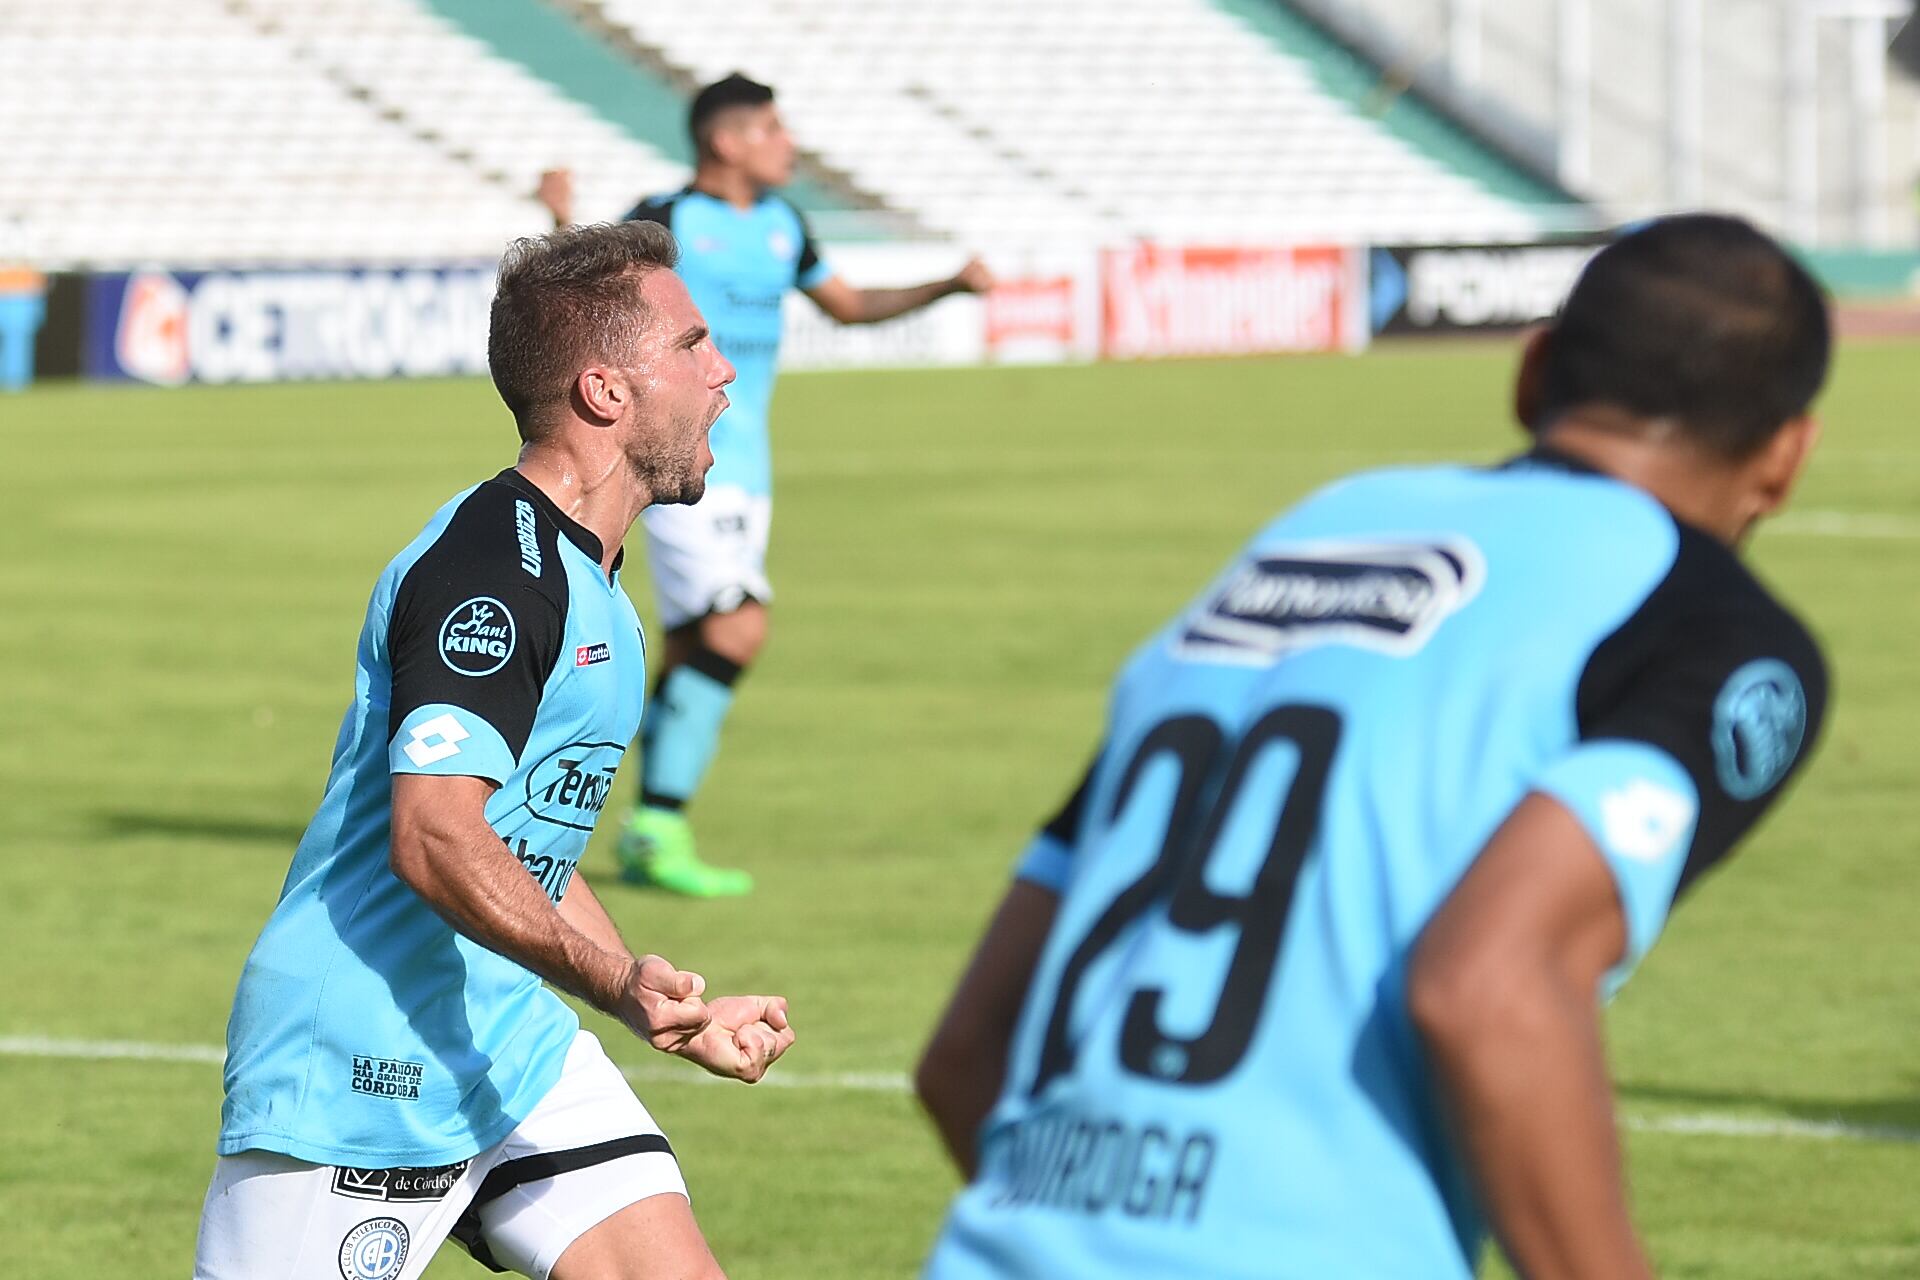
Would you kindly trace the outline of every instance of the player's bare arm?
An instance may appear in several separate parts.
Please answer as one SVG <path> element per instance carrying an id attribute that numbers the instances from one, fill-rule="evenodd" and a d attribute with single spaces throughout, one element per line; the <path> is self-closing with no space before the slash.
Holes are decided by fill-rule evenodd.
<path id="1" fill-rule="evenodd" d="M 395 775 L 391 866 L 395 873 L 462 934 L 521 964 L 544 979 L 621 1021 L 655 1049 L 687 1058 L 713 1073 L 753 1083 L 794 1043 L 783 997 L 739 996 L 703 1001 L 704 979 L 655 955 L 635 956 L 627 950 L 611 920 L 587 888 L 572 908 L 555 908 L 484 820 L 484 805 L 494 786 L 480 778 Z"/>
<path id="2" fill-rule="evenodd" d="M 1409 1010 L 1425 1044 L 1496 1233 L 1520 1274 L 1532 1280 L 1652 1276 L 1628 1215 L 1611 1090 L 1599 1023 L 1599 982 L 1625 951 L 1626 926 L 1615 886 L 1602 855 L 1574 815 L 1553 800 L 1535 793 L 1514 810 L 1428 925 L 1416 950 L 1407 984 Z"/>
<path id="3" fill-rule="evenodd" d="M 917 1067 L 914 1086 L 951 1157 L 969 1181 L 976 1171 L 979 1130 L 1002 1087 L 1011 1038 L 1037 962 L 1058 907 L 1057 894 L 1027 880 L 1016 880 L 1000 903 Z"/>
<path id="4" fill-rule="evenodd" d="M 394 775 L 391 865 L 393 872 L 463 935 L 513 960 L 549 982 L 619 1019 L 658 1050 L 678 1053 L 706 1026 L 709 1016 L 701 996 L 705 982 L 699 975 L 679 971 L 658 956 L 636 958 L 623 948 L 610 949 L 566 921 L 484 819 L 484 806 L 495 787 L 485 779 L 457 776 Z"/>
<path id="5" fill-rule="evenodd" d="M 564 921 L 606 950 L 619 954 L 632 954 L 617 926 L 587 881 L 586 875 L 576 869 L 558 906 L 559 913 Z"/>
<path id="6" fill-rule="evenodd" d="M 993 275 L 978 258 L 970 261 L 952 277 L 915 286 L 890 288 L 856 288 L 836 275 L 805 292 L 826 315 L 841 324 L 867 324 L 889 320 L 919 309 L 957 293 L 985 293 L 993 287 Z"/>
<path id="7" fill-rule="evenodd" d="M 720 997 L 706 1002 L 708 1021 L 698 1034 L 674 1051 L 717 1074 L 755 1084 L 794 1041 L 785 998 L 765 996 Z M 568 924 L 606 950 L 630 954 L 618 928 L 582 875 L 576 873 L 559 905 L 559 914 Z M 658 956 L 646 956 L 641 963 L 668 963 Z"/>

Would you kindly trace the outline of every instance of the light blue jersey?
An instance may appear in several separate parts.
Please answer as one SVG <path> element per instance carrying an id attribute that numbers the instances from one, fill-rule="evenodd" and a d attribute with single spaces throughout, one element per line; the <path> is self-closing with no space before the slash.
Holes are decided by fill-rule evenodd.
<path id="1" fill-rule="evenodd" d="M 716 423 L 710 436 L 715 462 L 707 477 L 708 487 L 739 486 L 757 498 L 771 495 L 771 470 L 768 425 L 780 346 L 784 298 L 791 289 L 812 289 L 832 276 L 797 209 L 779 195 L 765 194 L 747 211 L 692 188 L 642 201 L 627 219 L 655 221 L 671 229 L 683 253 L 677 271 L 711 329 L 718 349 L 736 368 L 736 381 L 727 389 L 731 405 Z"/>
<path id="2" fill-rule="evenodd" d="M 229 1026 L 220 1153 L 265 1149 L 319 1164 L 374 1168 L 439 1166 L 467 1159 L 504 1138 L 556 1081 L 578 1026 L 577 1016 L 527 969 L 459 935 L 389 869 L 392 773 L 475 776 L 497 783 L 484 817 L 556 904 L 564 895 L 642 712 L 646 659 L 638 620 L 617 578 L 600 570 L 601 545 L 518 472 L 510 470 L 450 500 L 379 577 L 359 641 L 354 699 L 342 725 L 324 798 L 295 855 L 278 903 L 243 969 Z"/>
<path id="3" fill-rule="evenodd" d="M 1497 827 L 1530 791 L 1555 797 L 1583 822 L 1616 881 L 1630 936 L 1615 986 L 1654 943 L 1677 891 L 1730 849 L 1805 757 L 1825 707 L 1825 672 L 1813 642 L 1719 543 L 1677 522 L 1645 493 L 1543 452 L 1500 470 L 1417 469 L 1364 475 L 1321 491 L 1264 529 L 1211 587 L 1135 654 L 1115 684 L 1103 747 L 1081 790 L 1030 849 L 1020 873 L 1063 894 L 1014 1035 L 1005 1090 L 982 1130 L 981 1174 L 957 1199 L 926 1272 L 934 1280 L 1208 1277 L 1212 1280 L 1468 1280 L 1484 1231 L 1463 1154 L 1448 1135 L 1403 994 L 1412 943 Z"/>

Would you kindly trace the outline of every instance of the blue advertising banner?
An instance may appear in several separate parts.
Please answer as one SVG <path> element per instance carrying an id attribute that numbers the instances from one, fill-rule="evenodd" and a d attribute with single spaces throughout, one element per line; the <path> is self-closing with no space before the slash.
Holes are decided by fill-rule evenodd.
<path id="1" fill-rule="evenodd" d="M 472 374 L 486 372 L 486 337 L 496 268 L 486 265 L 138 272 L 90 277 L 82 369 L 90 377 L 137 380 L 163 385 Z"/>

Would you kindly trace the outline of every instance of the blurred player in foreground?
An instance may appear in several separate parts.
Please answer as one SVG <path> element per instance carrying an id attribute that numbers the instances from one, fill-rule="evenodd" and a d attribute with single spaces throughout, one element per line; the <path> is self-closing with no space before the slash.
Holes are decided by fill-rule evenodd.
<path id="1" fill-rule="evenodd" d="M 1829 365 L 1829 319 L 1817 286 L 1784 251 L 1741 221 L 1691 215 L 1652 223 L 1599 253 L 1522 365 L 1516 404 L 1536 447 L 1503 467 L 1376 471 L 1324 488 L 1272 522 L 1209 589 L 1134 655 L 1115 684 L 1103 746 L 1079 791 L 1033 843 L 921 1065 L 917 1084 L 947 1144 L 972 1181 L 957 1199 L 925 1273 L 930 1277 L 1471 1277 L 1488 1224 L 1523 1276 L 1628 1278 L 1651 1274 L 1628 1215 L 1599 1008 L 1652 946 L 1677 895 L 1720 860 L 1776 799 L 1814 741 L 1827 696 L 1823 662 L 1809 634 L 1742 566 L 1733 549 L 1786 498 L 1818 434 L 1809 408 Z"/>
<path id="2" fill-rule="evenodd" d="M 654 1046 L 724 1075 L 754 1082 L 794 1040 L 780 998 L 703 998 L 703 981 L 655 955 L 635 956 L 575 868 L 641 714 L 645 682 L 644 638 L 618 579 L 622 540 L 643 507 L 698 501 L 712 458 L 705 440 L 733 375 L 677 276 L 673 239 L 656 226 L 626 224 L 577 229 L 513 245 L 504 261 L 492 310 L 488 364 L 522 437 L 518 464 L 450 499 L 379 577 L 359 643 L 356 697 L 344 720 L 327 789 L 239 983 L 229 1028 L 219 1160 L 204 1207 L 195 1274 L 208 1280 L 409 1280 L 451 1233 L 480 1260 L 533 1277 L 717 1277 L 669 1144 L 593 1036 L 541 979 L 584 999 Z"/>
<path id="3" fill-rule="evenodd" d="M 649 566 L 666 635 L 658 685 L 644 725 L 640 803 L 622 833 L 618 851 L 625 877 L 696 897 L 749 893 L 753 881 L 745 871 L 710 867 L 698 857 L 685 810 L 715 755 L 736 682 L 767 641 L 772 590 L 765 567 L 772 506 L 769 412 L 782 329 L 782 301 L 791 288 L 804 291 L 823 312 L 841 324 L 873 323 L 898 317 L 958 292 L 985 292 L 993 283 L 984 265 L 972 260 L 952 278 L 904 288 L 856 289 L 830 271 L 795 207 L 774 191 L 791 181 L 796 151 L 768 87 L 736 74 L 703 89 L 692 102 L 688 123 L 697 156 L 694 178 L 684 190 L 642 201 L 627 217 L 669 226 L 683 249 L 681 273 L 695 302 L 713 325 L 716 344 L 738 370 L 731 406 L 712 432 L 715 462 L 705 499 L 691 506 L 646 512 Z M 560 224 L 570 219 L 570 185 L 562 172 L 545 176 L 540 192 Z"/>

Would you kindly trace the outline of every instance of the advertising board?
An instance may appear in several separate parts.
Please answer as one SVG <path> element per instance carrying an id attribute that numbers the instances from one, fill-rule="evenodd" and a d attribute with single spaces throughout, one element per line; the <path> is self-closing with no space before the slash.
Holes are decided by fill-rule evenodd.
<path id="1" fill-rule="evenodd" d="M 139 380 L 164 385 L 486 373 L 487 320 L 494 279 L 493 265 L 434 266 L 181 272 L 154 270 L 93 276 L 88 282 L 84 370 L 96 378 Z"/>
<path id="2" fill-rule="evenodd" d="M 1599 239 L 1531 244 L 1376 247 L 1371 252 L 1370 306 L 1374 331 L 1381 334 L 1448 334 L 1516 329 L 1546 319 L 1556 311 L 1587 262 L 1602 245 Z"/>

